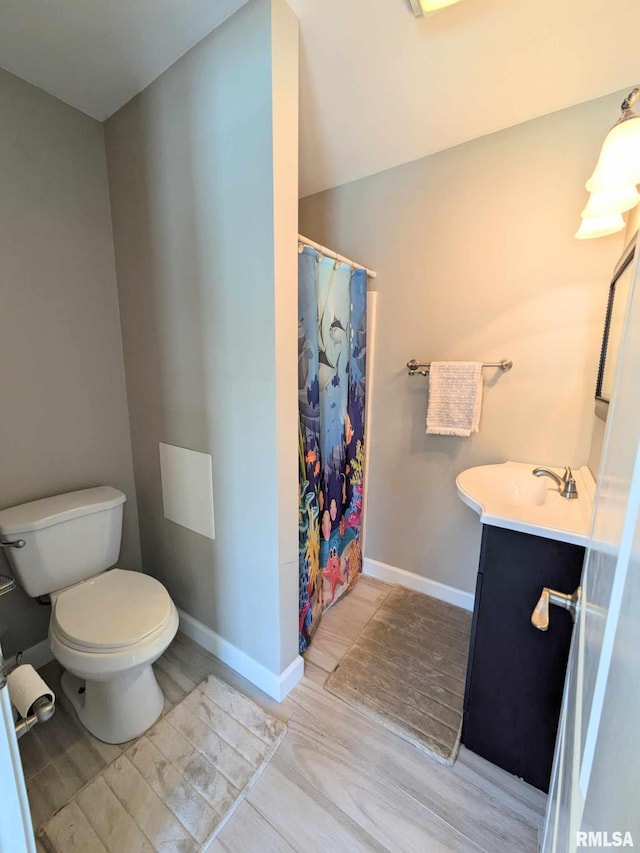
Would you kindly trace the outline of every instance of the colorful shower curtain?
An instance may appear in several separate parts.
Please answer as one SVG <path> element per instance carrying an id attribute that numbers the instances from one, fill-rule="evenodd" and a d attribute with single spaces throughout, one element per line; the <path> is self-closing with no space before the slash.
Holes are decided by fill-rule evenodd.
<path id="1" fill-rule="evenodd" d="M 324 610 L 355 585 L 362 570 L 360 537 L 363 501 L 365 385 L 366 357 L 366 273 L 328 258 L 306 247 L 299 255 L 299 327 L 298 331 L 299 407 L 299 574 L 299 649 L 305 650 Z"/>

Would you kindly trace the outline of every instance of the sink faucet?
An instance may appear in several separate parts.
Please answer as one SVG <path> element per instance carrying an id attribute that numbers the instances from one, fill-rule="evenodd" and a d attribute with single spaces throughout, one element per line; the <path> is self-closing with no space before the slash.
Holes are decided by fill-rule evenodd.
<path id="1" fill-rule="evenodd" d="M 534 468 L 532 472 L 536 477 L 547 476 L 554 480 L 557 486 L 561 496 L 567 499 L 578 499 L 578 493 L 577 486 L 570 467 L 566 466 L 562 478 L 549 468 L 540 467 Z"/>

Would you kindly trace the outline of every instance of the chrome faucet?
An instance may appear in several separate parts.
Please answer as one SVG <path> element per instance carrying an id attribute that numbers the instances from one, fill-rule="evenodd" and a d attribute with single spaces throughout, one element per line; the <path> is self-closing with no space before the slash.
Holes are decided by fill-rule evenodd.
<path id="1" fill-rule="evenodd" d="M 570 467 L 566 466 L 562 478 L 549 468 L 540 467 L 533 469 L 532 473 L 538 477 L 547 476 L 554 480 L 557 486 L 561 496 L 567 499 L 578 499 L 578 493 L 577 486 Z"/>

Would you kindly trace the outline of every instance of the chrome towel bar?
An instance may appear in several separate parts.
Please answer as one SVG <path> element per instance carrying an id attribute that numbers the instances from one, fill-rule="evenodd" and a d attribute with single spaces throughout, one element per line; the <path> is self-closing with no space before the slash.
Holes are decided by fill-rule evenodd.
<path id="1" fill-rule="evenodd" d="M 431 364 L 431 362 L 419 362 L 415 359 L 411 359 L 407 364 L 408 372 L 410 376 L 417 374 L 424 376 L 428 375 Z M 503 359 L 499 361 L 487 362 L 482 363 L 482 368 L 498 368 L 505 372 L 511 370 L 513 363 L 510 359 Z"/>

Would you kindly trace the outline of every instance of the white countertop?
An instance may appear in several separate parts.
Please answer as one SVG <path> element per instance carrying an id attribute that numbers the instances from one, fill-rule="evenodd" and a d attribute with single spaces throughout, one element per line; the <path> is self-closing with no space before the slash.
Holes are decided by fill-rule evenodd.
<path id="1" fill-rule="evenodd" d="M 461 472 L 456 479 L 456 487 L 461 500 L 480 515 L 481 523 L 587 547 L 589 541 L 595 491 L 595 482 L 587 465 L 573 471 L 578 491 L 578 499 L 569 500 L 561 496 L 554 481 L 548 477 L 536 477 L 531 473 L 540 463 L 509 462 L 474 467 Z M 563 469 L 549 468 L 562 476 Z"/>

